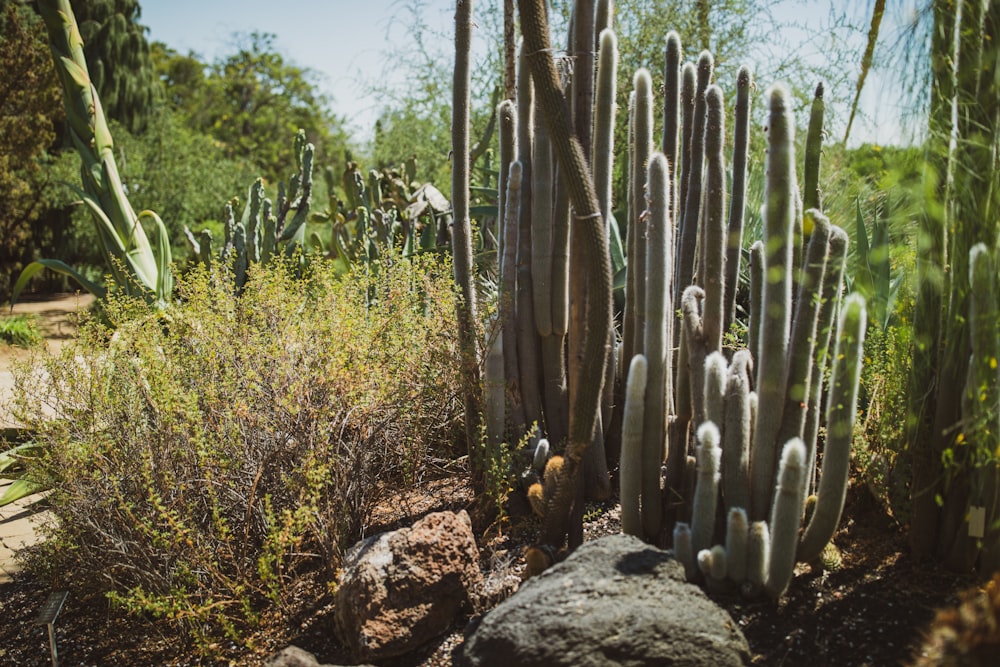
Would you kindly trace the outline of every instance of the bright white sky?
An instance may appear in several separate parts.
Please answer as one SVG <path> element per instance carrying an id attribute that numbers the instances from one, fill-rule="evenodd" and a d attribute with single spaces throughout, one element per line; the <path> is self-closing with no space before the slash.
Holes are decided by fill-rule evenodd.
<path id="1" fill-rule="evenodd" d="M 454 0 L 302 0 L 278 4 L 271 0 L 143 0 L 141 23 L 149 28 L 148 39 L 161 42 L 183 53 L 193 51 L 207 63 L 234 52 L 232 40 L 234 33 L 258 31 L 276 34 L 275 47 L 293 64 L 313 70 L 322 78 L 322 89 L 332 97 L 334 112 L 346 120 L 356 139 L 367 140 L 370 136 L 379 110 L 376 101 L 364 94 L 363 79 L 381 74 L 380 56 L 391 40 L 398 42 L 406 39 L 404 21 L 410 16 L 408 8 L 416 1 L 424 6 L 423 19 L 430 28 L 448 34 L 453 33 Z M 856 145 L 862 142 L 891 143 L 900 141 L 897 103 L 879 72 L 871 72 L 860 102 L 867 119 L 856 119 L 850 144 Z M 814 25 L 825 17 L 829 0 L 787 0 L 787 14 Z M 866 0 L 843 0 L 862 17 L 861 21 L 867 26 L 870 9 Z M 888 38 L 893 27 L 891 13 L 887 11 L 881 33 Z M 864 48 L 863 43 L 858 46 L 858 61 Z M 452 54 L 450 44 L 442 53 Z M 500 0 L 476 0 L 478 4 Z"/>

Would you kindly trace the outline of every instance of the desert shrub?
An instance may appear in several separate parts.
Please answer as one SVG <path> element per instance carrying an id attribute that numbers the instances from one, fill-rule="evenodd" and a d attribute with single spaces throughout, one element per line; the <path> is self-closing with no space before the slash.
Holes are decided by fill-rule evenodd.
<path id="1" fill-rule="evenodd" d="M 171 619 L 205 648 L 222 635 L 237 639 L 259 622 L 264 609 L 289 614 L 309 602 L 304 583 L 330 581 L 344 548 L 364 533 L 371 507 L 425 475 L 434 459 L 453 456 L 453 443 L 462 436 L 462 407 L 451 270 L 439 259 L 421 258 L 405 261 L 387 250 L 376 269 L 337 276 L 329 262 L 315 262 L 301 278 L 291 264 L 256 268 L 240 298 L 219 274 L 197 268 L 180 282 L 177 303 L 158 315 L 137 301 L 112 297 L 105 310 L 110 324 L 86 322 L 77 341 L 37 369 L 20 368 L 16 377 L 15 414 L 35 432 L 46 453 L 30 467 L 35 479 L 51 488 L 51 539 L 30 565 L 66 586 L 95 587 L 129 611 Z"/>

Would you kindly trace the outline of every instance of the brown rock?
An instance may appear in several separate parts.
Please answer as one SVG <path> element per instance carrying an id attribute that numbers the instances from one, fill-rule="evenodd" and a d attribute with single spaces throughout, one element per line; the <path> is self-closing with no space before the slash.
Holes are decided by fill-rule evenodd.
<path id="1" fill-rule="evenodd" d="M 406 654 L 447 631 L 461 610 L 471 608 L 476 589 L 483 583 L 478 563 L 479 557 L 468 513 L 461 511 L 429 514 L 411 527 L 370 537 L 354 546 L 346 555 L 335 607 L 335 621 L 338 634 L 359 660 L 376 660 Z"/>

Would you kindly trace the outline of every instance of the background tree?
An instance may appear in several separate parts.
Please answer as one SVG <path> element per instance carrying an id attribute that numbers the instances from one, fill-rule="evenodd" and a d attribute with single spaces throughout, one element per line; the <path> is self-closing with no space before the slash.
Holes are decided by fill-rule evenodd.
<path id="1" fill-rule="evenodd" d="M 166 87 L 166 98 L 183 116 L 191 128 L 208 134 L 223 144 L 226 157 L 247 160 L 261 169 L 261 175 L 273 181 L 286 177 L 294 162 L 291 139 L 300 128 L 306 131 L 308 141 L 314 144 L 319 162 L 340 162 L 349 143 L 341 120 L 329 111 L 327 98 L 318 92 L 315 72 L 288 63 L 274 45 L 274 34 L 256 32 L 235 35 L 236 51 L 201 70 L 203 76 L 199 76 L 198 60 L 192 53 L 184 57 L 165 47 L 156 46 L 157 69 Z"/>
<path id="2" fill-rule="evenodd" d="M 37 258 L 45 235 L 32 233 L 48 210 L 46 194 L 51 184 L 51 176 L 44 166 L 48 160 L 48 150 L 55 139 L 55 124 L 62 118 L 61 93 L 57 86 L 43 26 L 35 14 L 19 3 L 8 0 L 0 0 L 0 63 L 5 74 L 0 79 L 0 268 L 0 299 L 8 298 L 12 284 L 24 266 Z"/>

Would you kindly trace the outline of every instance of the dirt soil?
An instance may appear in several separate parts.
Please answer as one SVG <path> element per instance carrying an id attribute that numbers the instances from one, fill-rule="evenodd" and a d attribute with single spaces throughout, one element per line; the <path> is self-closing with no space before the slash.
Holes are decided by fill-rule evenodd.
<path id="1" fill-rule="evenodd" d="M 937 608 L 957 604 L 959 592 L 976 584 L 971 578 L 948 573 L 933 565 L 916 563 L 908 553 L 905 532 L 883 511 L 863 485 L 851 488 L 841 528 L 834 540 L 843 557 L 839 569 L 818 572 L 803 566 L 780 604 L 721 597 L 715 599 L 728 610 L 749 641 L 756 665 L 826 667 L 892 667 L 908 664 Z M 152 620 L 129 617 L 111 608 L 103 598 L 82 598 L 70 595 L 55 627 L 61 665 L 141 666 L 146 665 L 261 665 L 266 656 L 292 642 L 316 654 L 321 663 L 351 664 L 349 657 L 331 634 L 333 614 L 329 596 L 291 625 L 267 626 L 254 640 L 254 649 L 220 646 L 224 658 L 216 662 L 200 662 L 196 653 Z M 51 590 L 24 571 L 0 586 L 0 666 L 32 667 L 50 664 L 47 629 L 34 623 Z M 485 576 L 507 592 L 514 588 L 523 564 L 521 549 L 534 538 L 537 524 L 521 518 L 500 532 L 494 527 L 477 531 Z M 457 489 L 454 480 L 446 480 L 392 505 L 403 514 L 386 517 L 385 527 L 410 524 L 429 510 L 472 508 L 469 490 L 447 495 L 437 492 L 443 488 Z M 462 618 L 446 638 L 430 638 L 425 650 L 384 664 L 390 667 L 451 665 L 451 656 L 471 618 Z M 68 312 L 65 299 L 27 304 L 40 314 L 46 335 L 71 335 L 69 315 L 80 301 L 73 297 Z M 588 511 L 587 537 L 618 531 L 616 505 L 607 504 Z M 8 362 L 24 353 L 0 347 L 0 372 L 6 371 Z M 57 304 L 62 308 L 64 323 L 58 325 Z"/>

